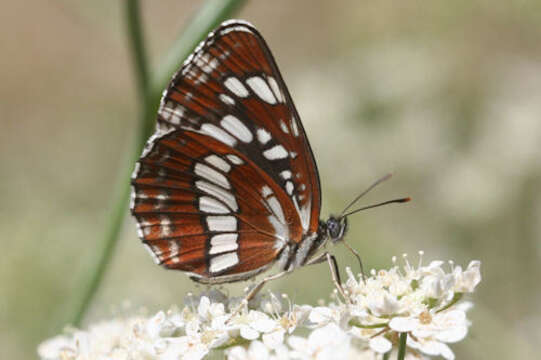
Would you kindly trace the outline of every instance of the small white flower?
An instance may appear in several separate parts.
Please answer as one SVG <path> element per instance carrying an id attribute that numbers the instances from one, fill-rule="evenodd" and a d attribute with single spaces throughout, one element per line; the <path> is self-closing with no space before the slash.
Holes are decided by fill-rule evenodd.
<path id="1" fill-rule="evenodd" d="M 350 337 L 335 324 L 331 323 L 313 331 L 307 338 L 303 338 L 296 336 L 289 337 L 289 344 L 293 350 L 291 354 L 293 358 L 325 360 L 346 359 L 350 351 Z"/>
<path id="2" fill-rule="evenodd" d="M 211 350 L 224 347 L 227 358 L 233 360 L 266 359 L 271 360 L 302 359 L 344 359 L 379 360 L 384 353 L 396 357 L 396 339 L 399 333 L 408 333 L 406 360 L 416 360 L 434 356 L 441 356 L 448 360 L 454 359 L 454 355 L 448 344 L 462 340 L 467 335 L 469 324 L 465 313 L 473 304 L 461 300 L 463 293 L 472 292 L 481 280 L 479 261 L 472 261 L 463 272 L 462 267 L 451 265 L 451 272 L 445 272 L 442 261 L 433 261 L 425 266 L 421 261 L 414 267 L 404 255 L 404 266 L 398 266 L 393 258 L 394 267 L 386 270 L 372 271 L 364 281 L 347 269 L 348 278 L 344 286 L 351 301 L 343 302 L 336 296 L 331 304 L 315 306 L 292 304 L 285 295 L 280 299 L 274 295 L 259 295 L 257 300 L 243 306 L 243 311 L 233 313 L 240 299 L 228 298 L 216 289 L 197 296 L 187 295 L 185 308 L 161 311 L 152 316 L 113 320 L 92 325 L 86 330 L 72 330 L 70 334 L 56 337 L 42 343 L 38 348 L 39 357 L 44 360 L 131 359 L 190 360 L 202 360 Z M 307 337 L 297 335 L 302 331 Z"/>
<path id="3" fill-rule="evenodd" d="M 412 317 L 395 317 L 390 320 L 388 324 L 391 329 L 395 331 L 400 333 L 405 332 L 409 332 L 415 329 L 418 324 L 418 322 L 416 318 Z"/>
<path id="4" fill-rule="evenodd" d="M 75 357 L 76 353 L 76 347 L 73 338 L 66 336 L 60 335 L 49 339 L 41 343 L 38 347 L 38 355 L 44 360 L 50 360 L 57 359 L 61 357 L 68 359 Z"/>
<path id="5" fill-rule="evenodd" d="M 265 345 L 266 345 L 270 348 L 274 348 L 283 343 L 285 335 L 289 335 L 300 325 L 304 324 L 311 314 L 312 308 L 309 306 L 304 306 L 294 305 L 291 310 L 281 315 L 276 313 L 273 316 L 275 323 L 275 328 L 272 330 L 262 335 L 262 339 Z"/>
<path id="6" fill-rule="evenodd" d="M 463 310 L 456 309 L 454 310 L 448 310 L 438 313 L 429 312 L 428 310 L 420 314 L 416 317 L 409 317 L 405 318 L 397 317 L 392 319 L 389 323 L 389 327 L 396 332 L 410 332 L 418 341 L 410 341 L 411 346 L 428 355 L 440 355 L 448 359 L 454 358 L 452 351 L 445 343 L 453 343 L 461 340 L 466 336 L 469 325 Z"/>
<path id="7" fill-rule="evenodd" d="M 368 302 L 368 308 L 374 315 L 379 317 L 392 315 L 400 311 L 400 304 L 398 300 L 393 296 L 386 292 L 380 292 L 376 293 L 369 294 L 367 302 Z"/>
<path id="8" fill-rule="evenodd" d="M 318 306 L 320 307 L 315 307 L 310 311 L 309 315 L 309 319 L 311 322 L 321 326 L 321 325 L 325 325 L 331 322 L 339 323 L 343 310 L 337 307 Z"/>
<path id="9" fill-rule="evenodd" d="M 241 346 L 236 346 L 230 349 L 226 352 L 228 360 L 266 360 L 270 358 L 270 350 L 261 342 L 256 340 L 251 342 L 249 347 L 247 349 Z"/>
<path id="10" fill-rule="evenodd" d="M 392 348 L 392 344 L 389 340 L 382 336 L 376 336 L 378 337 L 371 338 L 369 341 L 369 345 L 372 350 L 376 352 L 381 354 L 389 352 Z"/>
<path id="11" fill-rule="evenodd" d="M 408 336 L 407 341 L 407 345 L 412 348 L 418 350 L 427 355 L 432 356 L 441 356 L 447 360 L 454 360 L 455 356 L 451 349 L 444 343 L 437 341 L 429 339 L 422 339 L 415 340 Z"/>
<path id="12" fill-rule="evenodd" d="M 431 337 L 439 341 L 451 343 L 462 340 L 467 334 L 469 324 L 466 318 L 464 311 L 460 310 L 450 310 L 430 315 L 428 311 L 424 317 L 421 315 L 418 320 L 417 326 L 411 332 L 417 337 L 427 338 Z"/>
<path id="13" fill-rule="evenodd" d="M 459 293 L 469 293 L 473 292 L 475 288 L 481 281 L 480 266 L 481 265 L 480 261 L 475 260 L 470 262 L 466 270 L 463 272 L 461 266 L 456 266 L 454 269 L 453 274 L 455 278 L 455 291 Z"/>
<path id="14" fill-rule="evenodd" d="M 436 299 L 443 299 L 448 294 L 452 296 L 451 290 L 452 290 L 455 283 L 455 277 L 451 274 L 442 274 L 426 276 L 423 280 L 421 286 L 427 298 Z"/>
<path id="15" fill-rule="evenodd" d="M 225 309 L 223 303 L 217 302 L 211 303 L 210 299 L 206 296 L 202 296 L 198 308 L 198 314 L 202 321 L 210 321 L 215 318 L 225 315 Z"/>
<path id="16" fill-rule="evenodd" d="M 254 310 L 250 310 L 247 314 L 242 314 L 237 316 L 232 319 L 231 324 L 231 329 L 236 329 L 240 330 L 240 336 L 247 340 L 254 340 L 260 337 L 260 333 L 266 333 L 272 331 L 276 327 L 276 323 L 269 316 L 262 312 Z"/>
<path id="17" fill-rule="evenodd" d="M 173 322 L 166 318 L 166 314 L 162 311 L 157 313 L 157 314 L 147 321 L 145 328 L 146 333 L 149 337 L 154 339 L 159 337 L 168 336 L 174 332 L 176 328 L 175 324 Z"/>

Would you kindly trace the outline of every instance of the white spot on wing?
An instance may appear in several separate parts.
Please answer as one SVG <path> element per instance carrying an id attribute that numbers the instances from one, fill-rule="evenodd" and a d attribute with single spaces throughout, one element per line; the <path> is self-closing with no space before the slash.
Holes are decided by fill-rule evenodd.
<path id="1" fill-rule="evenodd" d="M 169 246 L 169 253 L 170 261 L 174 263 L 178 263 L 179 261 L 179 256 L 178 258 L 179 250 L 179 246 L 177 242 L 177 241 L 172 240 L 168 242 Z"/>
<path id="2" fill-rule="evenodd" d="M 181 121 L 184 116 L 186 109 L 182 105 L 174 103 L 168 100 L 165 105 L 160 109 L 160 114 L 165 120 L 170 122 L 176 125 L 180 125 Z"/>
<path id="3" fill-rule="evenodd" d="M 237 142 L 236 139 L 226 132 L 220 128 L 212 124 L 206 123 L 201 126 L 201 132 L 202 132 L 214 138 L 219 141 L 233 147 L 235 146 Z"/>
<path id="4" fill-rule="evenodd" d="M 171 233 L 171 220 L 166 216 L 162 216 L 160 222 L 160 232 L 161 236 L 169 236 Z"/>
<path id="5" fill-rule="evenodd" d="M 280 173 L 280 174 L 282 178 L 286 180 L 291 178 L 292 176 L 292 172 L 289 170 L 285 170 Z"/>
<path id="6" fill-rule="evenodd" d="M 210 231 L 233 231 L 237 230 L 237 219 L 233 216 L 207 216 L 206 220 L 208 227 Z"/>
<path id="7" fill-rule="evenodd" d="M 199 198 L 199 210 L 203 212 L 210 213 L 229 213 L 230 211 L 223 203 L 219 201 L 214 198 L 206 196 L 203 196 Z"/>
<path id="8" fill-rule="evenodd" d="M 235 250 L 238 248 L 238 244 L 236 243 L 231 243 L 233 244 L 215 245 L 211 246 L 210 251 L 209 249 L 209 254 L 216 254 L 223 253 Z"/>
<path id="9" fill-rule="evenodd" d="M 292 130 L 294 136 L 297 137 L 299 136 L 299 131 L 296 119 L 293 116 L 290 121 Z"/>
<path id="10" fill-rule="evenodd" d="M 261 128 L 257 130 L 257 137 L 260 143 L 262 144 L 266 144 L 271 138 L 271 134 L 266 130 L 262 128 Z"/>
<path id="11" fill-rule="evenodd" d="M 237 156 L 233 154 L 229 154 L 225 156 L 229 159 L 227 160 L 231 161 L 233 164 L 237 165 L 241 165 L 245 162 L 242 159 Z"/>
<path id="12" fill-rule="evenodd" d="M 196 181 L 195 185 L 199 189 L 210 195 L 215 197 L 226 204 L 233 211 L 238 211 L 238 205 L 236 201 L 234 196 L 228 191 L 221 188 L 211 183 L 204 181 Z"/>
<path id="13" fill-rule="evenodd" d="M 248 90 L 246 88 L 240 81 L 240 80 L 235 77 L 229 77 L 224 81 L 224 85 L 234 94 L 239 97 L 243 98 L 248 96 L 249 94 Z"/>
<path id="14" fill-rule="evenodd" d="M 205 161 L 219 169 L 225 172 L 229 172 L 231 170 L 231 166 L 223 159 L 217 155 L 213 154 L 208 156 L 205 159 Z"/>
<path id="15" fill-rule="evenodd" d="M 238 264 L 239 260 L 238 256 L 234 251 L 233 253 L 229 253 L 212 257 L 210 261 L 210 272 L 213 273 L 219 272 L 226 269 Z"/>
<path id="16" fill-rule="evenodd" d="M 241 120 L 232 115 L 225 115 L 220 124 L 228 131 L 243 142 L 248 143 L 253 140 L 253 136 L 251 132 Z"/>
<path id="17" fill-rule="evenodd" d="M 286 245 L 288 241 L 289 237 L 289 230 L 287 226 L 281 223 L 280 222 L 274 215 L 272 215 L 268 217 L 269 221 L 274 228 L 275 232 L 274 236 L 278 239 L 274 245 L 275 250 L 276 249 L 280 249 Z"/>
<path id="18" fill-rule="evenodd" d="M 291 181 L 287 181 L 285 187 L 286 185 L 286 190 L 288 194 L 288 195 L 292 195 L 294 188 L 294 186 L 292 182 Z"/>
<path id="19" fill-rule="evenodd" d="M 266 185 L 264 185 L 261 191 L 264 198 L 274 193 L 270 187 Z"/>
<path id="20" fill-rule="evenodd" d="M 276 99 L 273 94 L 269 86 L 265 80 L 258 76 L 254 76 L 246 80 L 246 82 L 250 87 L 257 95 L 261 99 L 270 104 L 276 104 Z"/>
<path id="21" fill-rule="evenodd" d="M 235 103 L 234 99 L 229 96 L 225 94 L 220 94 L 219 97 L 222 102 L 228 105 L 235 105 Z"/>
<path id="22" fill-rule="evenodd" d="M 263 152 L 264 157 L 268 159 L 269 160 L 283 159 L 287 157 L 288 153 L 285 148 L 281 145 L 275 145 L 275 146 Z"/>
<path id="23" fill-rule="evenodd" d="M 228 233 L 224 234 L 220 234 L 214 235 L 211 239 L 211 246 L 217 246 L 221 245 L 234 243 L 237 241 L 238 235 L 239 234 L 233 233 Z"/>
<path id="24" fill-rule="evenodd" d="M 205 73 L 201 72 L 197 78 L 195 82 L 196 85 L 202 83 L 206 83 L 208 80 L 208 75 Z"/>
<path id="25" fill-rule="evenodd" d="M 165 193 L 161 193 L 155 196 L 155 199 L 162 201 L 168 200 L 169 199 L 169 195 L 168 194 L 164 192 Z"/>
<path id="26" fill-rule="evenodd" d="M 286 124 L 283 120 L 280 120 L 280 127 L 283 132 L 287 134 L 289 134 L 289 130 Z"/>
<path id="27" fill-rule="evenodd" d="M 237 239 L 239 234 L 219 234 L 211 237 L 211 246 L 209 254 L 214 254 L 226 252 L 236 250 L 238 247 Z"/>
<path id="28" fill-rule="evenodd" d="M 203 58 L 204 58 L 205 62 L 202 61 L 197 65 L 201 67 L 202 71 L 208 74 L 212 73 L 219 65 L 219 60 L 216 58 L 212 58 L 210 61 L 208 60 L 209 56 L 207 53 Z"/>
<path id="29" fill-rule="evenodd" d="M 270 77 L 267 77 L 267 80 L 274 94 L 278 100 L 280 102 L 285 103 L 285 100 L 283 95 L 277 84 L 276 80 L 272 77 L 268 76 Z"/>
<path id="30" fill-rule="evenodd" d="M 310 213 L 311 203 L 309 200 L 304 206 L 300 207 L 299 206 L 296 197 L 292 197 L 293 202 L 299 216 L 300 217 L 302 226 L 305 233 L 308 229 L 309 224 L 310 220 Z"/>
<path id="31" fill-rule="evenodd" d="M 212 168 L 208 166 L 201 163 L 196 163 L 194 170 L 195 174 L 204 179 L 212 182 L 221 186 L 229 189 L 231 187 L 229 182 L 225 176 Z"/>
<path id="32" fill-rule="evenodd" d="M 268 204 L 281 223 L 284 224 L 286 223 L 284 214 L 280 203 L 276 197 L 272 195 L 267 201 Z"/>

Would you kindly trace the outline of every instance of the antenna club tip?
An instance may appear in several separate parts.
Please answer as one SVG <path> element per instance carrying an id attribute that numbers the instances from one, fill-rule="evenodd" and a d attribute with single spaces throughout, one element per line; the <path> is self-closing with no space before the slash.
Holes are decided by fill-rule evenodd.
<path id="1" fill-rule="evenodd" d="M 413 199 L 410 197 L 405 197 L 407 198 L 403 198 L 401 202 L 409 202 Z"/>

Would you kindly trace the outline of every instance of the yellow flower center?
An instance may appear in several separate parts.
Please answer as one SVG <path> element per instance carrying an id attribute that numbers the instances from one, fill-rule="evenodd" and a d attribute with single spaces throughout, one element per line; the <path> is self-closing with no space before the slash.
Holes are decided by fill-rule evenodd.
<path id="1" fill-rule="evenodd" d="M 432 320 L 432 317 L 428 311 L 423 311 L 419 316 L 419 321 L 424 325 L 430 324 Z"/>

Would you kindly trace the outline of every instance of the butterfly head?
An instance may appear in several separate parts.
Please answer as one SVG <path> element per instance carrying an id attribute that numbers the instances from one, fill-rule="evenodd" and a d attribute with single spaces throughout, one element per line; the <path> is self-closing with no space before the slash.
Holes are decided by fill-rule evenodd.
<path id="1" fill-rule="evenodd" d="M 336 217 L 331 215 L 326 222 L 326 232 L 328 237 L 332 243 L 337 243 L 343 239 L 348 229 L 347 217 Z"/>

